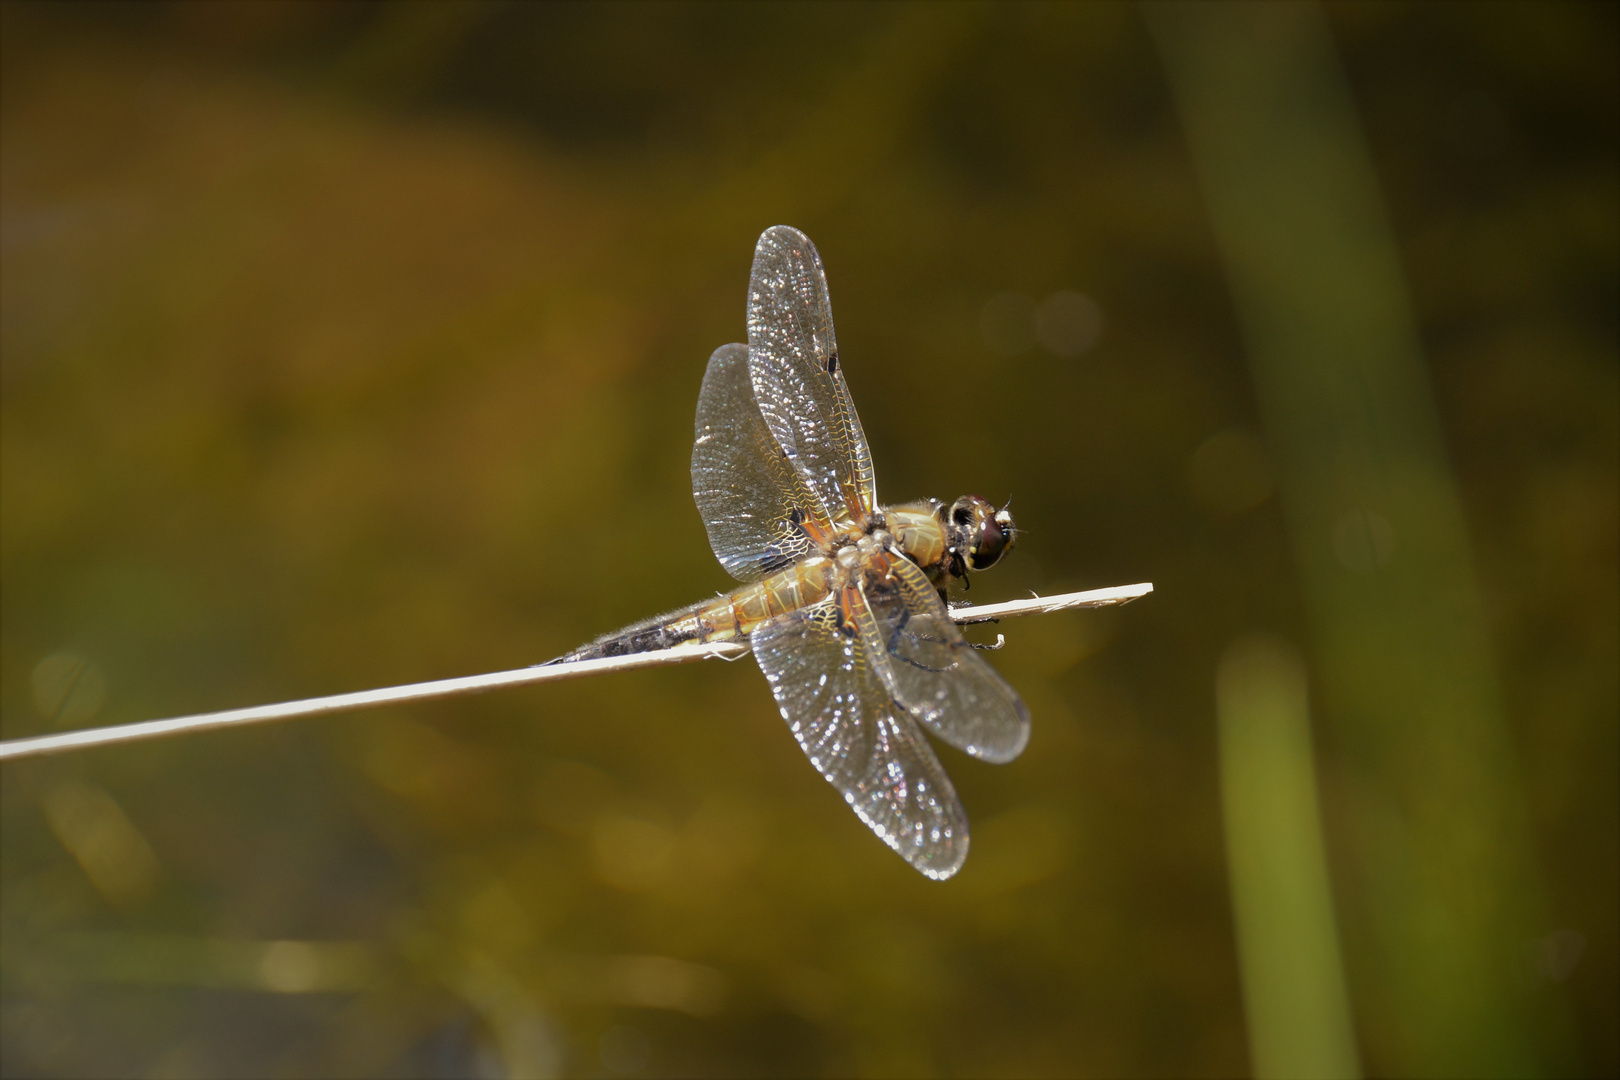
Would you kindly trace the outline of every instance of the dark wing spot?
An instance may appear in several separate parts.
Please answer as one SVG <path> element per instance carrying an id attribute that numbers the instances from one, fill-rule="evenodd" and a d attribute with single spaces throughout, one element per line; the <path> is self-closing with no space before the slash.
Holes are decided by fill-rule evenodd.
<path id="1" fill-rule="evenodd" d="M 836 374 L 838 363 L 838 356 L 835 351 L 827 357 L 826 368 L 829 374 Z"/>

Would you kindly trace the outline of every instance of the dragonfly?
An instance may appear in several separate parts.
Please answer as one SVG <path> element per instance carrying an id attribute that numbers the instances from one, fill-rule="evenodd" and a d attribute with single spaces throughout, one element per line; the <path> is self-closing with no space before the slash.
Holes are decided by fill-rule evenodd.
<path id="1" fill-rule="evenodd" d="M 824 268 L 814 244 L 798 229 L 777 225 L 763 232 L 755 249 L 747 300 L 747 344 L 725 344 L 710 356 L 698 400 L 691 470 L 694 498 L 716 558 L 741 585 L 724 595 L 624 628 L 552 662 L 561 663 L 715 642 L 746 643 L 766 678 L 780 713 L 811 763 L 880 839 L 924 875 L 941 881 L 957 873 L 969 851 L 969 824 L 959 797 L 923 731 L 981 760 L 1000 764 L 1018 757 L 1029 739 L 1030 714 L 1017 693 L 963 636 L 948 611 L 948 585 L 994 565 L 1013 547 L 1017 534 L 1010 511 L 976 495 L 880 507 L 869 446 L 849 393 L 837 346 Z"/>

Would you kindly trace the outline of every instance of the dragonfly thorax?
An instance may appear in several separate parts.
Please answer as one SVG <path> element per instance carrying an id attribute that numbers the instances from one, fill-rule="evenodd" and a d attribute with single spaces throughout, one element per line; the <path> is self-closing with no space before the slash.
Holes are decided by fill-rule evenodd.
<path id="1" fill-rule="evenodd" d="M 842 577 L 846 580 L 853 576 L 877 556 L 894 548 L 894 538 L 887 530 L 875 526 L 867 533 L 854 538 L 837 548 L 833 553 L 833 557 Z"/>

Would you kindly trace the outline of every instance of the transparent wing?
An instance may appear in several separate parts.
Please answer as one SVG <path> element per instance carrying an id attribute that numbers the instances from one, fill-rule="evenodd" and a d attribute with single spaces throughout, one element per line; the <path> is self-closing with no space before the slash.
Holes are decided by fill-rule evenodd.
<path id="1" fill-rule="evenodd" d="M 923 571 L 906 558 L 891 555 L 891 573 L 868 579 L 863 587 L 874 624 L 863 630 L 881 643 L 874 649 L 883 655 L 877 671 L 891 694 L 935 736 L 975 757 L 1000 764 L 1016 758 L 1027 744 L 1030 727 L 1029 712 L 1017 693 L 966 641 Z"/>
<path id="2" fill-rule="evenodd" d="M 765 425 L 750 382 L 748 346 L 734 344 L 720 347 L 710 358 L 699 397 L 691 468 L 694 496 L 714 553 L 726 570 L 741 581 L 755 581 L 787 566 L 810 552 L 813 546 L 799 522 L 808 520 L 826 530 L 828 522 L 819 502 L 789 462 Z"/>
<path id="3" fill-rule="evenodd" d="M 748 300 L 748 325 L 751 381 L 767 427 L 812 492 L 819 498 L 830 520 L 862 523 L 877 507 L 870 452 L 839 363 L 826 281 L 817 249 L 801 232 L 788 226 L 776 226 L 763 232 L 755 251 Z"/>
<path id="4" fill-rule="evenodd" d="M 969 849 L 968 821 L 949 779 L 915 722 L 891 698 L 857 637 L 841 631 L 835 603 L 827 601 L 765 623 L 751 634 L 751 648 L 765 674 L 782 715 L 815 768 L 840 792 L 859 817 L 887 844 L 923 874 L 936 879 L 948 878 L 959 869 Z"/>

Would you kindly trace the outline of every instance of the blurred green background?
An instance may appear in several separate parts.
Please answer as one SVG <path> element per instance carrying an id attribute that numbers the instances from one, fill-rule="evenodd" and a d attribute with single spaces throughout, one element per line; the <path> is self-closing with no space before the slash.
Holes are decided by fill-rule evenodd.
<path id="1" fill-rule="evenodd" d="M 2 731 L 10 737 L 524 666 L 727 586 L 692 505 L 688 467 L 695 399 L 708 353 L 740 337 L 752 243 L 769 224 L 795 224 L 821 247 L 850 384 L 873 446 L 882 499 L 1011 495 L 1023 534 L 973 600 L 1152 580 L 1158 593 L 1126 609 L 1016 620 L 994 661 L 1029 701 L 1035 735 L 1017 763 L 993 768 L 940 748 L 974 824 L 973 855 L 950 883 L 927 882 L 876 841 L 803 760 L 753 663 L 695 665 L 5 765 L 0 1062 L 6 1076 L 1228 1076 L 1270 1070 L 1259 946 L 1277 890 L 1245 891 L 1244 817 L 1244 700 L 1312 725 L 1321 831 L 1308 820 L 1284 867 L 1327 865 L 1312 911 L 1343 954 L 1315 965 L 1355 1043 L 1328 1063 L 1377 1075 L 1619 1072 L 1617 559 L 1620 27 L 1611 4 L 1334 5 L 1268 37 L 1242 28 L 1267 13 L 1076 5 L 307 4 L 303 3 L 5 4 L 0 10 Z M 1287 103 L 1290 78 L 1321 91 L 1323 145 L 1350 163 L 1284 207 L 1244 175 L 1288 177 L 1298 116 L 1209 90 L 1250 81 Z M 1283 382 L 1332 316 L 1411 347 L 1386 383 Z M 1395 446 L 1427 469 L 1427 494 L 1311 524 L 1324 469 L 1379 487 Z M 1262 226 L 1336 203 L 1341 182 L 1374 227 L 1339 229 L 1374 255 L 1342 264 L 1331 236 Z M 1309 401 L 1365 408 L 1364 435 L 1320 435 Z M 1264 728 L 1283 776 L 1311 778 L 1311 745 Z M 1424 694 L 1455 684 L 1456 716 Z M 1317 305 L 1288 341 L 1275 323 Z M 1228 153 L 1237 129 L 1266 155 Z"/>

